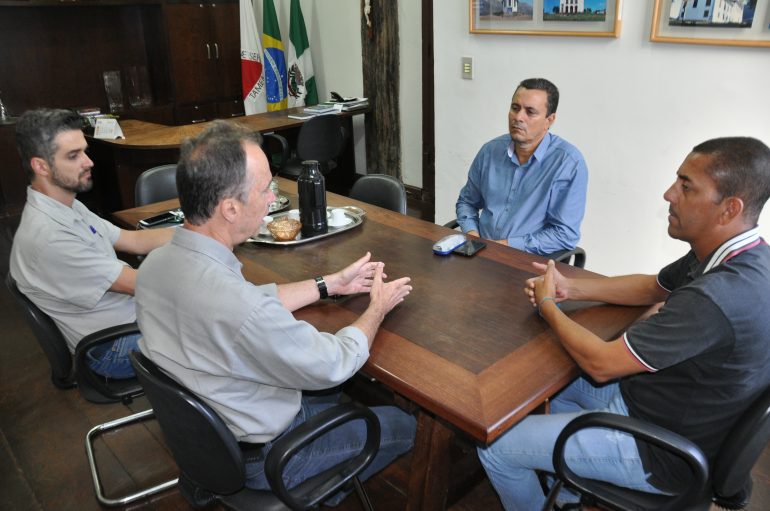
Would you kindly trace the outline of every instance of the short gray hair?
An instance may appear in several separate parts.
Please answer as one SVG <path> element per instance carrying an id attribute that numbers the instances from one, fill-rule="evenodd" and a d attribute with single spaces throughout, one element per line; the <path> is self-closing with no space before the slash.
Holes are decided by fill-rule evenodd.
<path id="1" fill-rule="evenodd" d="M 243 203 L 247 201 L 250 183 L 247 182 L 246 159 L 243 143 L 248 142 L 260 145 L 262 140 L 260 133 L 230 122 L 215 121 L 205 130 L 197 136 L 184 141 L 181 148 L 181 156 L 177 166 L 176 177 L 180 203 L 186 220 L 194 225 L 200 225 L 211 218 L 217 205 L 226 198 L 235 198 Z"/>

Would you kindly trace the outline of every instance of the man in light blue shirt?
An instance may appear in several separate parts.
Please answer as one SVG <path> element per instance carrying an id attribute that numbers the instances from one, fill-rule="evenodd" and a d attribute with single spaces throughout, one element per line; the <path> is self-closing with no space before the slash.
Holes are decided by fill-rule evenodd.
<path id="1" fill-rule="evenodd" d="M 580 237 L 580 225 L 584 215 L 588 174 L 584 159 L 576 148 L 561 138 L 548 132 L 551 125 L 555 122 L 559 96 L 557 87 L 546 79 L 535 78 L 522 81 L 514 92 L 508 117 L 509 133 L 491 140 L 482 147 L 470 167 L 467 183 L 460 192 L 456 207 L 457 221 L 462 231 L 528 252 L 543 255 L 575 248 Z"/>

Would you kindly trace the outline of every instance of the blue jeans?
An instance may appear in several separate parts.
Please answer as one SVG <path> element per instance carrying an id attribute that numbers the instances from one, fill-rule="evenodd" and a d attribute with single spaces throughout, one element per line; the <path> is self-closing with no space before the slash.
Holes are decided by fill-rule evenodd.
<path id="1" fill-rule="evenodd" d="M 317 474 L 358 453 L 366 442 L 366 426 L 362 420 L 355 420 L 344 424 L 319 438 L 311 444 L 300 451 L 290 460 L 284 471 L 284 482 L 290 488 L 310 477 Z M 377 473 L 399 456 L 412 448 L 416 429 L 416 421 L 414 417 L 393 406 L 371 407 L 380 421 L 381 431 L 380 448 L 373 461 L 359 476 L 362 481 Z M 272 446 L 272 442 L 267 442 L 262 450 L 264 454 L 256 459 L 246 459 L 246 486 L 253 489 L 268 489 L 269 485 L 264 474 L 264 459 Z M 316 414 L 336 405 L 328 399 L 303 396 L 300 411 L 286 431 L 292 430 Z M 324 503 L 331 506 L 336 505 L 346 497 L 345 493 L 340 492 Z"/>
<path id="2" fill-rule="evenodd" d="M 589 411 L 603 411 L 627 416 L 628 412 L 617 383 L 598 386 L 583 378 L 579 378 L 560 393 L 551 403 L 551 415 L 530 415 L 512 428 L 492 444 L 478 449 L 480 460 L 500 498 L 505 509 L 527 511 L 542 509 L 545 499 L 535 471 L 554 472 L 552 457 L 556 439 L 564 427 L 574 418 Z M 653 493 L 662 493 L 648 483 L 635 441 L 630 435 L 601 428 L 591 428 L 573 435 L 566 444 L 565 457 L 570 468 L 577 474 L 589 478 L 606 481 L 616 485 Z"/>
<path id="3" fill-rule="evenodd" d="M 135 376 L 128 354 L 133 351 L 139 351 L 137 341 L 142 335 L 138 333 L 118 338 L 112 343 L 107 343 L 96 346 L 87 352 L 86 359 L 90 368 L 95 372 L 103 376 L 115 379 L 127 379 Z"/>

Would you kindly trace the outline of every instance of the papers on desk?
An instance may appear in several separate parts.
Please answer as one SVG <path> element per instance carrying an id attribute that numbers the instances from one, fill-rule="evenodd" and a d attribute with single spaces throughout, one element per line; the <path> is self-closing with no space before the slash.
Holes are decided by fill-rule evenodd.
<path id="1" fill-rule="evenodd" d="M 333 101 L 320 103 L 316 105 L 305 107 L 302 114 L 289 114 L 288 117 L 293 119 L 306 120 L 317 115 L 341 113 L 365 108 L 369 106 L 368 98 L 344 98 L 344 101 Z"/>
<path id="2" fill-rule="evenodd" d="M 368 98 L 345 98 L 345 100 L 333 103 L 337 105 L 342 105 L 341 111 L 350 111 L 364 108 L 369 107 Z"/>
<path id="3" fill-rule="evenodd" d="M 118 123 L 117 119 L 111 118 L 97 118 L 95 123 L 94 138 L 101 139 L 112 139 L 125 138 L 123 133 Z"/>
<path id="4" fill-rule="evenodd" d="M 317 114 L 290 114 L 286 117 L 299 120 L 306 120 L 311 118 L 315 116 Z"/>
<path id="5" fill-rule="evenodd" d="M 342 110 L 342 103 L 323 102 L 316 105 L 309 106 L 304 109 L 305 114 L 319 115 L 322 114 L 338 112 Z"/>

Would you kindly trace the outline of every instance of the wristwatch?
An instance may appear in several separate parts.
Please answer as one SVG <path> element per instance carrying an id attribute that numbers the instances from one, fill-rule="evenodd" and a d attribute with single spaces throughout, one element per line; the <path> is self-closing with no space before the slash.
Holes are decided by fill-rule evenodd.
<path id="1" fill-rule="evenodd" d="M 318 276 L 314 278 L 320 295 L 320 299 L 324 299 L 328 298 L 328 290 L 325 282 L 322 276 Z"/>

